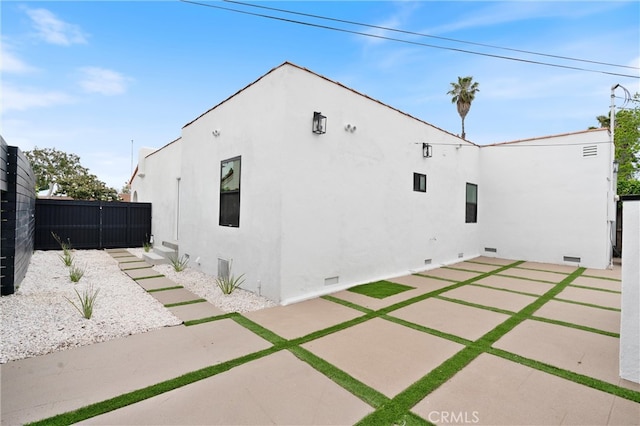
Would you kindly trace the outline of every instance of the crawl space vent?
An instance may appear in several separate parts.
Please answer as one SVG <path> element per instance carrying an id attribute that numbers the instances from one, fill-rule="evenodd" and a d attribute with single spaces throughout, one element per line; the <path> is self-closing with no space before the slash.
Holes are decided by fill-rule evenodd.
<path id="1" fill-rule="evenodd" d="M 589 146 L 584 146 L 583 149 L 583 157 L 592 157 L 597 156 L 598 152 L 597 151 L 597 147 L 596 145 L 593 145 Z"/>
<path id="2" fill-rule="evenodd" d="M 563 260 L 567 262 L 571 262 L 580 263 L 581 259 L 580 257 L 566 256 L 565 257 L 564 255 Z"/>
<path id="3" fill-rule="evenodd" d="M 432 259 L 425 259 L 424 262 L 425 265 L 430 265 L 432 263 Z"/>
<path id="4" fill-rule="evenodd" d="M 496 248 L 486 247 L 484 249 L 485 252 L 497 253 L 497 249 Z"/>
<path id="5" fill-rule="evenodd" d="M 325 278 L 324 283 L 325 286 L 330 285 L 338 284 L 339 280 L 339 278 L 340 277 L 337 276 L 333 277 Z"/>
<path id="6" fill-rule="evenodd" d="M 463 258 L 464 257 L 464 253 L 458 253 L 458 258 Z"/>

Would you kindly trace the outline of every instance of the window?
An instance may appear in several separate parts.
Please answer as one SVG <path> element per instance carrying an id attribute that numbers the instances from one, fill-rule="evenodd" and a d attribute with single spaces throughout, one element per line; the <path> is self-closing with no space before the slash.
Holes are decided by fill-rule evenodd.
<path id="1" fill-rule="evenodd" d="M 477 223 L 477 198 L 478 190 L 476 184 L 467 183 L 466 186 L 466 223 Z"/>
<path id="2" fill-rule="evenodd" d="M 417 173 L 414 173 L 413 176 L 414 176 L 413 181 L 413 190 L 415 191 L 422 192 L 426 192 L 426 175 Z"/>
<path id="3" fill-rule="evenodd" d="M 221 161 L 220 189 L 220 202 L 219 225 L 224 226 L 239 227 L 240 203 L 240 185 L 241 157 L 232 158 L 232 159 Z"/>

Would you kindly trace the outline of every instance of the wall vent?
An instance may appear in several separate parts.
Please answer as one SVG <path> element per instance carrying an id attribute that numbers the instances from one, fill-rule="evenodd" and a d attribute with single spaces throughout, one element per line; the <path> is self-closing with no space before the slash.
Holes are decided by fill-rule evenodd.
<path id="1" fill-rule="evenodd" d="M 463 258 L 464 257 L 464 253 L 458 253 L 458 258 Z"/>
<path id="2" fill-rule="evenodd" d="M 218 258 L 218 265 L 217 269 L 218 277 L 223 278 L 228 278 L 229 276 L 229 261 L 225 259 Z"/>
<path id="3" fill-rule="evenodd" d="M 581 258 L 579 257 L 568 256 L 564 256 L 563 259 L 564 261 L 569 262 L 574 262 L 579 263 L 581 262 Z"/>
<path id="4" fill-rule="evenodd" d="M 324 283 L 325 286 L 338 284 L 339 280 L 339 277 L 337 276 L 333 277 L 331 277 L 325 278 Z"/>
<path id="5" fill-rule="evenodd" d="M 430 265 L 432 263 L 432 259 L 425 259 L 424 262 L 425 265 Z"/>
<path id="6" fill-rule="evenodd" d="M 597 151 L 597 146 L 595 145 L 592 145 L 588 146 L 584 146 L 583 149 L 583 157 L 590 157 L 597 156 L 598 152 Z"/>
<path id="7" fill-rule="evenodd" d="M 486 252 L 497 253 L 497 248 L 485 247 L 484 250 Z"/>

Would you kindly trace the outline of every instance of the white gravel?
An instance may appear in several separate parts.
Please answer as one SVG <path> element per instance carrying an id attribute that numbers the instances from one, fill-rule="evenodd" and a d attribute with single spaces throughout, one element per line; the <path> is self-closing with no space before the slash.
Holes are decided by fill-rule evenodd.
<path id="1" fill-rule="evenodd" d="M 34 251 L 26 276 L 14 295 L 0 297 L 0 363 L 36 356 L 144 332 L 163 327 L 181 324 L 179 319 L 119 269 L 116 260 L 103 250 L 79 250 L 73 252 L 75 264 L 85 269 L 85 273 L 80 282 L 73 284 L 69 277 L 69 270 L 60 259 L 61 251 Z M 178 274 L 168 265 L 159 265 L 154 267 L 159 272 L 217 306 L 225 312 L 245 312 L 275 306 L 273 302 L 238 288 L 231 296 L 224 296 L 215 285 L 214 278 L 188 268 Z M 91 320 L 83 317 L 65 297 L 79 304 L 75 289 L 81 294 L 89 287 L 99 291 Z M 140 257 L 143 249 L 128 249 Z"/>

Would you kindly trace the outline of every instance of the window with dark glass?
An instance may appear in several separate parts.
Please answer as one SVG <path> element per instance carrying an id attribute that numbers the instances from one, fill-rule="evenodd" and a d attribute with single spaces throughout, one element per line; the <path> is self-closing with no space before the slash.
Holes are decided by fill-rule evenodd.
<path id="1" fill-rule="evenodd" d="M 477 223 L 477 209 L 478 193 L 478 189 L 476 184 L 467 183 L 466 186 L 466 223 Z"/>
<path id="2" fill-rule="evenodd" d="M 241 162 L 241 157 L 236 157 L 221 162 L 220 189 L 220 202 L 219 225 L 224 226 L 239 227 L 240 205 L 240 184 Z"/>
<path id="3" fill-rule="evenodd" d="M 426 192 L 426 181 L 427 183 L 426 175 L 417 173 L 414 173 L 413 184 L 413 190 L 415 191 L 422 192 Z"/>

